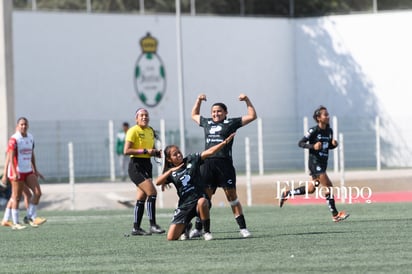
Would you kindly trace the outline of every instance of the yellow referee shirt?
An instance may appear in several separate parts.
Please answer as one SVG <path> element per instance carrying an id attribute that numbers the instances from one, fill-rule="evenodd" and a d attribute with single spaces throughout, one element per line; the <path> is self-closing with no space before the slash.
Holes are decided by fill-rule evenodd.
<path id="1" fill-rule="evenodd" d="M 125 140 L 130 142 L 133 144 L 131 148 L 136 149 L 150 149 L 154 147 L 155 138 L 154 134 L 154 130 L 150 127 L 142 128 L 140 126 L 136 125 L 127 130 L 126 138 Z M 148 154 L 140 154 L 136 155 L 130 155 L 131 159 L 132 157 L 141 158 L 148 158 L 152 157 Z"/>

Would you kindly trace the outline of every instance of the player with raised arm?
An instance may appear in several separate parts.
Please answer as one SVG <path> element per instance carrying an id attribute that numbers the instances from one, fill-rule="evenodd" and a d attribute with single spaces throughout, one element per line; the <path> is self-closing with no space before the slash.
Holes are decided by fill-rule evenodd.
<path id="1" fill-rule="evenodd" d="M 210 199 L 218 187 L 222 188 L 231 207 L 232 212 L 239 227 L 240 235 L 245 238 L 252 236 L 247 228 L 242 206 L 238 198 L 236 187 L 236 172 L 233 165 L 232 152 L 233 139 L 226 147 L 211 157 L 207 159 L 201 167 L 201 172 L 202 180 L 206 188 L 206 192 Z M 224 140 L 231 134 L 235 132 L 240 128 L 255 120 L 257 117 L 255 109 L 248 96 L 244 94 L 239 95 L 239 101 L 246 102 L 247 113 L 241 117 L 227 118 L 228 112 L 225 103 L 214 103 L 211 108 L 211 117 L 207 118 L 200 115 L 200 108 L 202 101 L 206 101 L 206 94 L 199 94 L 192 109 L 192 118 L 198 125 L 204 129 L 204 137 L 206 149 Z M 191 233 L 191 237 L 199 237 L 201 234 L 201 223 L 196 221 L 195 228 Z"/>
<path id="2" fill-rule="evenodd" d="M 230 143 L 236 133 L 232 133 L 223 141 L 207 149 L 200 153 L 194 153 L 190 154 L 184 158 L 178 146 L 174 145 L 170 145 L 166 147 L 164 152 L 165 156 L 165 160 L 163 172 L 157 179 L 156 184 L 161 185 L 163 190 L 168 183 L 173 183 L 177 191 L 179 198 L 178 207 L 175 211 L 167 236 L 167 240 L 175 240 L 179 239 L 192 219 L 197 215 L 200 219 L 205 232 L 203 236 L 205 240 L 212 240 L 213 237 L 210 231 L 210 214 L 209 212 L 210 202 L 200 178 L 200 165 L 206 158 L 210 157 Z"/>

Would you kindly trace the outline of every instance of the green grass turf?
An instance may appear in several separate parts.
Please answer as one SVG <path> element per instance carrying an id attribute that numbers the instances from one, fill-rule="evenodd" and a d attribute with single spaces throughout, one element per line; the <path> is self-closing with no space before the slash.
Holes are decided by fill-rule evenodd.
<path id="1" fill-rule="evenodd" d="M 412 233 L 412 203 L 395 204 L 370 204 L 338 205 L 339 209 L 345 209 L 352 214 L 348 219 L 340 223 L 333 223 L 326 205 L 294 206 L 286 204 L 284 208 L 270 207 L 244 207 L 246 220 L 254 238 L 244 239 L 240 238 L 237 227 L 229 208 L 213 207 L 212 212 L 212 232 L 214 237 L 213 241 L 195 240 L 167 242 L 165 235 L 139 236 L 124 237 L 131 232 L 132 210 L 102 211 L 45 211 L 40 213 L 49 219 L 43 226 L 14 232 L 10 228 L 0 227 L 0 273 L 65 273 L 69 272 L 88 273 L 272 273 L 338 273 L 409 273 L 412 268 L 412 249 L 411 245 Z M 158 223 L 166 229 L 172 216 L 172 209 L 158 209 Z M 146 215 L 143 220 L 144 229 L 148 223 Z"/>

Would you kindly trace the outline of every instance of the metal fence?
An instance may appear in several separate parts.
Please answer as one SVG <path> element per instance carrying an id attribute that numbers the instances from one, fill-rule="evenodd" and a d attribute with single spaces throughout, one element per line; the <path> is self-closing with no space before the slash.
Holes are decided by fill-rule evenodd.
<path id="1" fill-rule="evenodd" d="M 112 180 L 111 171 L 113 160 L 116 164 L 114 172 L 115 176 L 119 174 L 117 159 L 111 159 L 117 155 L 111 151 L 110 139 L 115 139 L 116 130 L 121 128 L 122 121 L 30 121 L 30 132 L 35 136 L 37 167 L 52 182 L 69 182 L 69 161 L 68 144 L 73 143 L 73 165 L 75 173 L 76 181 L 104 180 Z M 245 143 L 246 136 L 249 140 L 251 161 L 250 165 L 251 172 L 255 174 L 268 174 L 276 172 L 305 172 L 304 150 L 298 147 L 297 143 L 304 134 L 304 119 L 275 119 L 263 118 L 259 121 L 252 123 L 238 130 L 233 147 L 233 158 L 238 174 L 244 174 L 246 170 Z M 390 148 L 391 144 L 385 141 L 379 134 L 376 127 L 376 117 L 359 119 L 339 119 L 339 133 L 344 134 L 345 146 L 345 170 L 370 169 L 374 170 L 388 167 L 385 159 L 390 158 L 389 154 L 397 154 L 397 147 Z M 204 147 L 203 138 L 203 131 L 194 126 L 186 130 L 185 138 L 186 142 L 186 153 L 202 151 Z M 165 120 L 165 144 L 179 144 L 180 137 L 177 120 Z M 329 160 L 329 170 L 337 169 L 337 159 L 335 149 L 331 154 Z M 151 121 L 151 124 L 157 131 L 160 127 L 160 121 Z M 154 162 L 154 176 L 161 169 L 161 165 Z M 399 162 L 397 166 L 390 166 L 390 168 L 404 167 L 410 164 L 406 162 Z M 410 156 L 411 152 L 401 147 L 402 152 Z M 114 132 L 110 132 L 110 123 L 113 123 Z M 412 128 L 405 134 L 411 136 Z M 187 124 L 194 123 L 187 120 Z M 257 133 L 262 132 L 262 137 Z M 336 134 L 335 139 L 339 139 Z M 260 129 L 259 124 L 263 125 Z"/>

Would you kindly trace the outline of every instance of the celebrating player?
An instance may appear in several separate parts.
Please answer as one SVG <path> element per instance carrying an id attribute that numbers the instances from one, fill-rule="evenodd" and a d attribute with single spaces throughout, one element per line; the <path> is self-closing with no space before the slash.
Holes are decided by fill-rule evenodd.
<path id="1" fill-rule="evenodd" d="M 200 179 L 200 165 L 202 161 L 216 153 L 231 142 L 235 134 L 233 132 L 228 138 L 200 153 L 193 153 L 184 158 L 179 148 L 175 145 L 170 145 L 165 148 L 165 162 L 163 172 L 164 173 L 157 178 L 156 185 L 162 185 L 163 190 L 165 185 L 171 182 L 175 185 L 179 198 L 178 207 L 175 211 L 167 236 L 167 240 L 177 240 L 182 234 L 186 227 L 195 216 L 199 217 L 203 226 L 204 230 L 203 236 L 205 240 L 212 240 L 213 237 L 210 231 L 210 227 L 209 200 L 205 192 Z"/>
<path id="2" fill-rule="evenodd" d="M 206 188 L 206 192 L 210 200 L 218 187 L 223 188 L 227 199 L 231 207 L 236 221 L 239 227 L 241 236 L 246 238 L 252 236 L 246 226 L 246 222 L 243 213 L 242 206 L 238 198 L 236 190 L 236 172 L 233 165 L 232 154 L 232 150 L 233 140 L 227 146 L 210 158 L 206 159 L 204 163 L 201 167 L 201 172 L 202 180 Z M 227 117 L 228 111 L 226 105 L 222 103 L 216 103 L 212 105 L 211 112 L 211 118 L 206 118 L 200 115 L 200 108 L 202 101 L 206 101 L 206 95 L 200 93 L 192 109 L 192 119 L 200 126 L 204 128 L 205 149 L 209 148 L 217 143 L 221 142 L 231 134 L 235 132 L 239 128 L 248 124 L 257 118 L 256 111 L 249 98 L 244 94 L 239 94 L 239 100 L 246 102 L 247 114 L 241 117 L 231 118 Z M 195 228 L 191 233 L 191 237 L 199 237 L 201 234 L 201 223 L 196 222 Z"/>
<path id="3" fill-rule="evenodd" d="M 339 212 L 336 208 L 333 193 L 333 185 L 326 172 L 329 152 L 329 149 L 335 149 L 338 145 L 337 141 L 333 138 L 333 132 L 329 124 L 329 114 L 327 108 L 323 106 L 320 106 L 314 111 L 313 118 L 318 124 L 310 129 L 298 143 L 299 147 L 306 149 L 309 149 L 309 158 L 308 165 L 312 178 L 312 182 L 306 186 L 302 186 L 292 190 L 283 189 L 279 201 L 279 205 L 281 208 L 290 195 L 303 195 L 307 193 L 313 193 L 318 186 L 320 186 L 324 189 L 327 189 L 325 195 L 329 209 L 332 214 L 333 221 L 338 222 L 344 220 L 350 216 L 343 211 Z"/>

